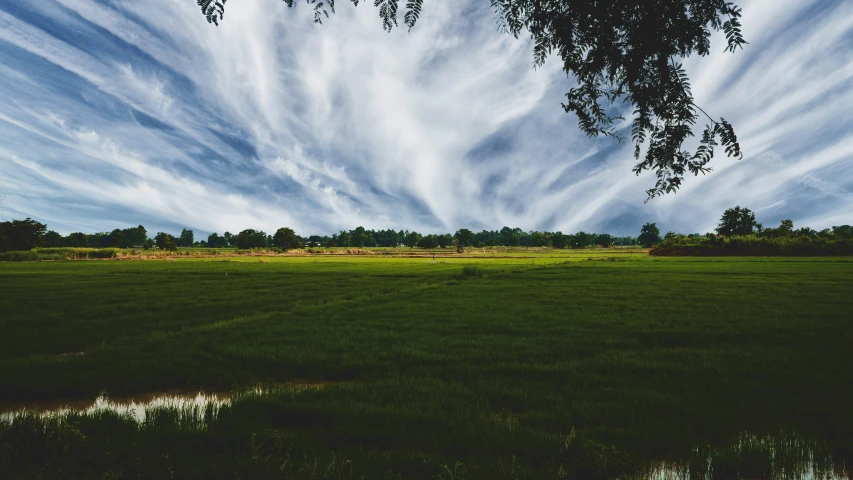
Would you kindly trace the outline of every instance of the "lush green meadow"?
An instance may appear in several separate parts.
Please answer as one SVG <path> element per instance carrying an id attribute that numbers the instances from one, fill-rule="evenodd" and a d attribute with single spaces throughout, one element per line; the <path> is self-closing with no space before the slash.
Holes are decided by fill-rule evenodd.
<path id="1" fill-rule="evenodd" d="M 244 391 L 263 384 L 264 390 L 238 394 L 230 405 L 200 411 L 160 410 L 142 424 L 109 412 L 42 417 L 35 414 L 0 421 L 0 478 L 642 478 L 663 460 L 714 478 L 791 478 L 810 456 L 824 468 L 842 470 L 853 458 L 853 258 L 654 258 L 626 251 L 545 251 L 416 258 L 376 255 L 333 255 L 0 263 L 0 402 L 7 410 L 56 400 L 133 395 L 167 391 Z"/>

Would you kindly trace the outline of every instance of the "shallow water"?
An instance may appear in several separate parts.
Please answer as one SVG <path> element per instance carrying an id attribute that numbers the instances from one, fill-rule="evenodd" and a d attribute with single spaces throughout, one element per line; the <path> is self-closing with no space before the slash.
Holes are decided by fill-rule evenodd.
<path id="1" fill-rule="evenodd" d="M 761 436 L 743 432 L 729 445 L 721 447 L 704 446 L 695 448 L 690 457 L 662 462 L 651 462 L 650 467 L 627 478 L 658 480 L 853 480 L 853 469 L 850 464 L 833 458 L 829 448 L 820 441 L 785 432 Z M 187 420 L 192 424 L 201 421 L 205 422 L 215 417 L 221 407 L 230 405 L 235 398 L 235 394 L 230 392 L 197 392 L 193 394 L 173 392 L 161 392 L 129 397 L 109 397 L 103 393 L 94 400 L 58 401 L 12 406 L 0 409 L 0 421 L 14 421 L 29 416 L 60 417 L 71 413 L 89 415 L 107 411 L 132 418 L 141 424 L 156 420 L 157 413 L 166 410 L 178 412 L 181 421 Z M 271 393 L 282 388 L 292 389 L 321 388 L 324 383 L 308 383 L 283 385 L 272 389 L 258 387 L 236 393 L 240 398 Z"/>
<path id="2" fill-rule="evenodd" d="M 230 405 L 234 396 L 234 392 L 198 392 L 157 392 L 125 397 L 110 397 L 103 393 L 93 400 L 56 400 L 4 406 L 0 408 L 0 420 L 12 421 L 24 415 L 59 416 L 70 413 L 90 414 L 102 411 L 109 411 L 122 415 L 129 415 L 141 423 L 147 420 L 150 412 L 166 408 L 189 412 L 198 412 L 200 415 L 211 409 L 215 411 L 223 406 Z M 279 386 L 274 388 L 294 388 L 299 389 L 324 387 L 327 383 L 295 383 Z M 262 394 L 271 390 L 259 387 L 239 392 L 240 396 Z"/>
<path id="3" fill-rule="evenodd" d="M 203 411 L 210 406 L 217 408 L 231 403 L 232 394 L 223 392 L 213 393 L 198 392 L 194 395 L 189 395 L 177 393 L 155 393 L 131 397 L 120 397 L 112 398 L 102 394 L 93 401 L 89 400 L 63 401 L 44 402 L 30 405 L 10 408 L 0 414 L 0 419 L 13 421 L 20 416 L 36 412 L 40 416 L 61 415 L 74 412 L 85 414 L 90 414 L 102 411 L 111 411 L 121 415 L 130 415 L 138 421 L 143 423 L 147 418 L 147 411 L 160 408 L 197 409 Z"/>
<path id="4" fill-rule="evenodd" d="M 652 480 L 716 480 L 720 479 L 745 480 L 750 479 L 785 480 L 853 480 L 853 471 L 849 465 L 835 460 L 826 445 L 819 441 L 805 438 L 789 433 L 760 436 L 743 433 L 730 445 L 723 448 L 704 447 L 695 449 L 691 459 L 655 463 L 641 478 Z"/>
<path id="5" fill-rule="evenodd" d="M 851 472 L 841 469 L 837 471 L 825 471 L 818 468 L 806 468 L 801 471 L 782 471 L 774 472 L 768 476 L 746 476 L 736 474 L 732 475 L 725 473 L 715 474 L 711 472 L 697 473 L 692 473 L 682 465 L 660 464 L 641 477 L 648 480 L 719 480 L 725 479 L 734 480 L 751 480 L 755 479 L 778 480 L 849 480 L 853 477 Z"/>

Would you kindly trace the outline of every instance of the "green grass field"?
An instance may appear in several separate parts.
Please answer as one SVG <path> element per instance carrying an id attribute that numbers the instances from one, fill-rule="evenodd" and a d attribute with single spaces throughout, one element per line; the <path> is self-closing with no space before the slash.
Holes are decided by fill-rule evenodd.
<path id="1" fill-rule="evenodd" d="M 803 468 L 818 468 L 846 476 L 853 453 L 853 258 L 653 258 L 624 251 L 544 251 L 462 257 L 412 258 L 375 255 L 0 263 L 0 406 L 7 410 L 54 400 L 136 395 L 166 391 L 243 391 L 264 384 L 264 391 L 238 394 L 231 404 L 202 411 L 159 409 L 142 424 L 110 412 L 43 417 L 33 414 L 0 421 L 0 478 L 645 478 L 665 461 L 692 474 L 690 478 L 806 478 Z M 305 382 L 321 384 L 323 388 L 287 386 Z"/>

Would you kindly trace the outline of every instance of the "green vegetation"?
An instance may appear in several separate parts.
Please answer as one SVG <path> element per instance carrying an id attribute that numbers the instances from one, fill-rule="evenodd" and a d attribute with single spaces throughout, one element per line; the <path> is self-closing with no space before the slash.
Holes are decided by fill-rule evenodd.
<path id="1" fill-rule="evenodd" d="M 749 256 L 825 256 L 853 255 L 853 238 L 829 238 L 805 236 L 771 237 L 766 237 L 755 235 L 749 235 L 725 237 L 690 237 L 679 235 L 666 239 L 659 244 L 650 249 L 650 255 L 663 256 L 730 256 L 734 255 Z"/>
<path id="2" fill-rule="evenodd" d="M 720 478 L 768 476 L 780 463 L 797 465 L 814 450 L 826 466 L 839 468 L 853 460 L 853 348 L 850 294 L 853 289 L 853 260 L 848 258 L 714 259 L 659 258 L 620 250 L 545 250 L 506 255 L 454 258 L 332 255 L 206 258 L 176 256 L 174 261 L 145 261 L 0 263 L 0 401 L 7 405 L 38 405 L 38 401 L 177 390 L 191 392 L 268 387 L 263 392 L 239 394 L 229 406 L 194 410 L 158 409 L 143 425 L 109 412 L 0 420 L 0 471 L 7 478 L 404 478 L 631 478 L 663 461 L 684 462 Z M 322 388 L 288 388 L 293 381 L 325 384 Z"/>
<path id="3" fill-rule="evenodd" d="M 102 259 L 115 258 L 119 256 L 120 250 L 111 248 L 100 249 L 86 248 L 34 248 L 36 249 L 21 251 L 12 251 L 0 252 L 0 261 L 33 261 L 56 260 L 71 260 Z"/>
<path id="4" fill-rule="evenodd" d="M 654 241 L 643 241 L 644 245 L 652 247 L 649 254 L 659 256 L 830 256 L 853 255 L 853 228 L 849 225 L 836 226 L 819 231 L 806 227 L 794 230 L 794 223 L 790 219 L 782 220 L 779 228 L 764 228 L 762 224 L 758 223 L 752 211 L 738 206 L 725 211 L 717 228 L 717 235 L 707 234 L 703 236 L 697 234 L 685 235 L 669 232 L 661 242 L 659 238 Z M 640 238 L 644 238 L 646 227 L 653 224 L 647 224 Z"/>

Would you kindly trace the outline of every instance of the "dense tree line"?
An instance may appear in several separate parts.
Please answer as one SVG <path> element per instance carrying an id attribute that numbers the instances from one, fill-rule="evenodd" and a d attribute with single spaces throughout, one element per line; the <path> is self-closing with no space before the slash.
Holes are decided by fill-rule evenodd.
<path id="1" fill-rule="evenodd" d="M 313 235 L 301 238 L 292 228 L 281 227 L 272 235 L 260 230 L 247 229 L 235 234 L 227 231 L 222 234 L 212 233 L 204 240 L 196 240 L 193 230 L 184 228 L 177 237 L 165 232 L 159 232 L 151 239 L 142 225 L 100 233 L 88 234 L 77 232 L 64 236 L 31 219 L 0 222 L 0 251 L 27 250 L 38 247 L 136 248 L 141 249 L 157 248 L 169 251 L 190 247 L 253 249 L 272 248 L 286 250 L 310 247 L 400 247 L 430 249 L 437 248 L 535 247 L 568 248 L 578 249 L 592 247 L 629 246 L 658 247 L 657 252 L 676 251 L 672 247 L 680 245 L 722 245 L 720 238 L 743 237 L 784 240 L 789 244 L 791 239 L 801 239 L 815 246 L 818 242 L 853 241 L 853 227 L 846 225 L 837 226 L 819 231 L 806 227 L 795 229 L 792 220 L 783 220 L 779 226 L 766 228 L 758 222 L 753 211 L 738 206 L 724 211 L 715 233 L 678 234 L 670 231 L 663 236 L 655 223 L 646 223 L 642 227 L 638 237 L 618 237 L 606 233 L 527 231 L 517 228 L 504 227 L 499 230 L 484 230 L 477 232 L 462 228 L 453 233 L 424 234 L 407 230 L 371 230 L 360 226 L 352 230 L 343 230 L 329 236 Z"/>
<path id="2" fill-rule="evenodd" d="M 633 237 L 616 237 L 606 233 L 602 234 L 579 232 L 572 234 L 565 234 L 561 232 L 547 232 L 533 231 L 527 232 L 519 228 L 504 227 L 500 230 L 484 230 L 477 232 L 467 229 L 460 229 L 454 233 L 432 234 L 422 234 L 416 231 L 400 230 L 366 230 L 362 226 L 350 231 L 342 231 L 329 237 L 312 236 L 307 239 L 311 245 L 322 246 L 370 247 L 446 248 L 454 246 L 482 248 L 495 246 L 524 247 L 583 248 L 590 246 L 637 245 L 637 239 Z"/>
<path id="3" fill-rule="evenodd" d="M 582 248 L 594 246 L 639 245 L 637 237 L 619 237 L 604 233 L 598 234 L 581 231 L 573 234 L 558 232 L 525 231 L 519 228 L 504 227 L 500 230 L 484 230 L 477 232 L 463 228 L 453 233 L 427 234 L 406 230 L 376 230 L 359 227 L 324 236 L 316 235 L 301 237 L 292 229 L 284 226 L 271 235 L 259 230 L 247 229 L 235 234 L 227 231 L 222 234 L 213 232 L 204 240 L 195 240 L 194 230 L 184 229 L 176 236 L 166 232 L 157 232 L 152 238 L 148 238 L 146 229 L 142 226 L 90 234 L 76 232 L 63 236 L 54 231 L 48 231 L 46 225 L 29 219 L 0 223 L 0 251 L 15 250 L 27 250 L 38 247 L 131 248 L 145 249 L 154 248 L 173 251 L 178 248 L 195 247 L 251 249 L 273 247 L 285 250 L 307 247 L 349 247 L 354 248 L 377 247 L 440 248 L 463 247 L 482 248 L 495 246 L 524 247 Z"/>
<path id="4" fill-rule="evenodd" d="M 151 243 L 147 236 L 147 231 L 142 225 L 124 229 L 116 229 L 111 232 L 88 234 L 77 232 L 64 236 L 52 230 L 48 230 L 46 225 L 28 218 L 24 220 L 14 220 L 7 222 L 0 222 L 0 251 L 15 250 L 27 250 L 37 247 L 66 247 L 107 248 L 111 247 L 120 248 L 142 247 Z"/>

